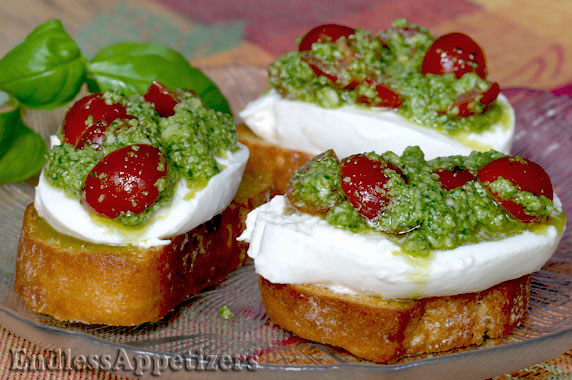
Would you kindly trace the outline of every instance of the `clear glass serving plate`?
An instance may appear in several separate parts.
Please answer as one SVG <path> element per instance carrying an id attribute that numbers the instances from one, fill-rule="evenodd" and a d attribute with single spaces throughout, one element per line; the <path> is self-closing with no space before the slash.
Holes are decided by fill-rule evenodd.
<path id="1" fill-rule="evenodd" d="M 397 379 L 408 378 L 439 379 L 450 378 L 477 379 L 490 377 L 526 367 L 553 357 L 572 347 L 572 230 L 569 226 L 557 250 L 546 266 L 533 275 L 529 312 L 521 325 L 507 338 L 490 340 L 484 345 L 437 354 L 408 357 L 391 364 L 381 365 L 359 359 L 340 349 L 303 340 L 283 330 L 268 320 L 260 300 L 255 273 L 251 264 L 242 267 L 221 284 L 189 299 L 161 322 L 126 328 L 58 322 L 50 317 L 32 312 L 15 295 L 12 282 L 22 217 L 26 205 L 33 201 L 33 179 L 25 183 L 0 185 L 0 325 L 40 345 L 50 348 L 71 349 L 74 354 L 116 354 L 120 347 L 130 354 L 145 353 L 173 356 L 199 351 L 206 355 L 225 354 L 235 358 L 257 355 L 258 370 L 254 371 L 240 371 L 210 372 L 209 376 L 260 377 L 290 378 L 299 375 L 302 370 L 307 377 L 326 378 L 339 378 L 351 376 L 357 378 Z M 509 89 L 503 92 L 511 99 L 516 111 L 517 127 L 513 151 L 541 164 L 549 173 L 567 214 L 572 221 L 572 98 L 558 97 L 546 92 L 523 89 Z M 251 66 L 224 66 L 205 70 L 219 85 L 237 112 L 267 88 L 265 69 Z M 63 118 L 64 110 L 29 112 L 25 119 L 45 137 L 54 132 Z M 229 307 L 234 316 L 223 320 L 218 310 L 225 305 Z M 184 371 L 166 371 L 170 378 L 186 377 L 190 374 Z"/>

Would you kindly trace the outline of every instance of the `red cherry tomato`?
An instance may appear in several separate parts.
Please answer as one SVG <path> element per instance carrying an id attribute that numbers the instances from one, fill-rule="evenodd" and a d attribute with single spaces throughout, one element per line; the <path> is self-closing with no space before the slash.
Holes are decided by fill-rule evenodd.
<path id="1" fill-rule="evenodd" d="M 346 38 L 355 33 L 355 29 L 350 27 L 334 24 L 324 24 L 316 27 L 310 30 L 302 39 L 299 46 L 298 50 L 301 51 L 311 50 L 312 44 L 316 42 L 323 42 L 328 41 L 328 36 L 330 41 L 334 42 L 341 37 L 346 37 Z"/>
<path id="2" fill-rule="evenodd" d="M 338 78 L 336 75 L 330 74 L 324 71 L 316 65 L 314 64 L 310 64 L 310 66 L 314 72 L 317 76 L 325 76 L 334 83 L 337 82 Z"/>
<path id="3" fill-rule="evenodd" d="M 476 179 L 476 177 L 468 170 L 456 167 L 452 170 L 440 169 L 433 171 L 439 175 L 439 181 L 441 182 L 441 186 L 446 190 L 451 190 L 461 186 L 468 182 Z"/>
<path id="4" fill-rule="evenodd" d="M 301 59 L 309 64 L 310 67 L 317 76 L 325 76 L 338 87 L 347 90 L 352 90 L 360 84 L 360 81 L 357 79 L 352 79 L 348 82 L 344 83 L 339 82 L 338 76 L 332 73 L 343 68 L 343 63 L 341 63 L 335 67 L 332 65 L 326 65 L 314 57 L 310 55 L 302 55 Z"/>
<path id="5" fill-rule="evenodd" d="M 481 78 L 486 79 L 486 62 L 484 54 L 480 46 L 467 35 L 460 33 L 452 33 L 441 36 L 433 42 L 425 54 L 421 69 L 423 74 L 433 73 L 438 74 L 454 73 L 457 78 L 468 72 L 474 72 Z"/>
<path id="6" fill-rule="evenodd" d="M 377 84 L 375 88 L 377 93 L 381 100 L 372 104 L 371 99 L 364 96 L 358 96 L 356 100 L 357 102 L 370 105 L 375 107 L 398 108 L 402 105 L 401 95 L 382 84 Z M 370 80 L 366 79 L 366 83 Z"/>
<path id="7" fill-rule="evenodd" d="M 153 81 L 144 97 L 146 101 L 154 104 L 154 107 L 161 117 L 167 117 L 171 116 L 175 114 L 174 108 L 178 103 L 177 95 L 173 92 L 168 89 L 165 85 L 157 81 Z"/>
<path id="8" fill-rule="evenodd" d="M 503 157 L 489 163 L 479 170 L 478 175 L 479 180 L 485 184 L 494 182 L 499 176 L 511 182 L 521 191 L 526 191 L 534 194 L 538 196 L 543 195 L 552 200 L 553 198 L 553 188 L 549 176 L 540 165 L 526 159 L 510 157 Z M 542 221 L 536 216 L 527 214 L 522 206 L 511 200 L 503 200 L 495 193 L 488 188 L 488 190 L 495 199 L 499 203 L 512 215 L 525 223 Z"/>
<path id="9" fill-rule="evenodd" d="M 389 203 L 390 199 L 384 187 L 389 178 L 384 173 L 384 169 L 392 169 L 401 174 L 401 170 L 390 163 L 377 161 L 361 154 L 350 156 L 343 160 L 340 170 L 341 179 L 341 186 L 348 200 L 352 205 L 361 215 L 370 220 L 373 220 L 380 216 Z"/>
<path id="10" fill-rule="evenodd" d="M 346 80 L 341 83 L 337 74 L 351 62 L 356 53 L 352 50 L 350 46 L 346 44 L 338 45 L 345 53 L 344 58 L 336 60 L 336 63 L 325 63 L 310 53 L 305 53 L 301 54 L 300 58 L 307 63 L 316 75 L 326 77 L 340 88 L 350 90 L 356 87 L 360 83 L 357 79 Z M 333 24 L 328 24 L 316 27 L 309 32 L 302 40 L 299 47 L 299 52 L 310 51 L 314 42 L 323 42 L 327 41 L 336 42 L 341 36 L 348 37 L 356 31 L 349 27 Z"/>
<path id="11" fill-rule="evenodd" d="M 463 97 L 459 98 L 456 103 L 458 106 L 459 111 L 458 115 L 462 117 L 472 116 L 475 112 L 469 108 L 470 104 L 475 101 L 480 97 L 479 102 L 484 105 L 483 112 L 487 110 L 490 105 L 498 96 L 500 92 L 500 88 L 497 82 L 494 82 L 486 91 L 482 93 L 478 92 L 472 92 Z"/>
<path id="12" fill-rule="evenodd" d="M 332 74 L 329 72 L 334 70 L 333 67 L 326 67 L 320 60 L 309 54 L 304 54 L 299 58 L 303 61 L 309 64 L 310 67 L 314 72 L 317 76 L 325 76 L 335 84 L 338 80 L 337 75 Z"/>
<path id="13" fill-rule="evenodd" d="M 93 124 L 88 127 L 81 136 L 77 143 L 76 148 L 80 149 L 86 146 L 90 146 L 96 149 L 96 150 L 100 150 L 105 137 L 105 133 L 109 125 L 105 120 L 101 120 Z M 119 122 L 125 127 L 129 128 L 132 126 L 125 120 L 130 119 L 134 119 L 135 117 L 129 115 L 124 119 L 120 119 Z M 114 121 L 117 123 L 119 121 Z"/>
<path id="14" fill-rule="evenodd" d="M 339 160 L 334 151 L 331 149 L 314 157 L 299 168 L 289 181 L 287 185 L 285 195 L 292 206 L 300 211 L 314 215 L 319 215 L 327 213 L 337 202 L 333 199 L 328 199 L 327 201 L 319 202 L 308 202 L 297 192 L 297 188 L 307 175 L 307 173 L 315 164 L 326 161 L 334 161 L 339 164 Z"/>
<path id="15" fill-rule="evenodd" d="M 159 149 L 150 145 L 139 144 L 126 146 L 107 154 L 90 172 L 86 178 L 84 186 L 84 193 L 82 199 L 83 206 L 96 214 L 112 218 L 129 211 L 138 214 L 142 212 L 158 198 L 159 194 L 156 182 L 161 178 L 165 178 L 167 173 L 167 166 L 165 158 Z"/>
<path id="16" fill-rule="evenodd" d="M 76 148 L 80 149 L 86 146 L 92 146 L 96 148 L 96 150 L 100 150 L 104 139 L 104 134 L 108 126 L 107 122 L 105 120 L 101 120 L 88 127 L 80 137 L 77 143 Z"/>
<path id="17" fill-rule="evenodd" d="M 92 124 L 103 120 L 109 125 L 114 120 L 118 118 L 124 118 L 128 117 L 125 107 L 118 103 L 107 105 L 101 93 L 96 93 L 85 97 L 76 102 L 66 114 L 63 126 L 64 141 L 75 146 L 76 146 L 82 135 Z M 86 124 L 90 115 L 92 119 L 91 123 Z"/>
<path id="18" fill-rule="evenodd" d="M 354 79 L 350 81 L 350 83 L 343 87 L 346 90 L 352 90 L 358 86 L 360 82 L 356 79 Z"/>
<path id="19" fill-rule="evenodd" d="M 378 95 L 382 100 L 374 105 L 378 107 L 399 108 L 402 104 L 401 96 L 396 92 L 381 84 L 377 84 L 376 89 Z"/>

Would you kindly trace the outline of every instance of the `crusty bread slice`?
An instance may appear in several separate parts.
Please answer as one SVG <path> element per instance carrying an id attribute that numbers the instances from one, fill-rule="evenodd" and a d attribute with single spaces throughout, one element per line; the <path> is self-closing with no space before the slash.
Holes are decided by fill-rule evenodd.
<path id="1" fill-rule="evenodd" d="M 530 275 L 504 282 L 484 291 L 445 297 L 437 297 L 414 300 L 385 300 L 378 297 L 362 296 L 335 293 L 323 287 L 306 284 L 302 285 L 274 284 L 261 277 L 259 281 L 263 304 L 270 319 L 284 328 L 306 339 L 341 347 L 361 358 L 383 363 L 395 360 L 402 356 L 445 351 L 469 345 L 480 344 L 488 337 L 495 338 L 507 335 L 515 328 L 526 313 L 530 288 Z M 266 161 L 271 167 L 264 168 L 263 172 L 272 174 L 272 183 L 275 193 L 284 193 L 287 181 L 296 169 L 312 157 L 308 154 L 286 150 L 261 141 L 244 127 L 238 129 L 258 148 L 252 149 L 256 162 L 263 162 L 272 156 L 273 161 Z"/>
<path id="2" fill-rule="evenodd" d="M 232 203 L 221 215 L 185 234 L 174 237 L 168 246 L 149 248 L 119 247 L 91 244 L 60 234 L 39 217 L 33 205 L 28 206 L 24 218 L 18 253 L 14 285 L 17 293 L 32 310 L 54 316 L 57 320 L 76 321 L 93 324 L 132 325 L 159 320 L 191 294 L 196 294 L 206 287 L 219 282 L 246 260 L 247 244 L 235 241 L 244 229 L 244 221 L 249 211 L 267 201 L 275 194 L 282 192 L 293 171 L 308 159 L 308 155 L 299 152 L 282 149 L 266 143 L 243 126 L 239 130 L 239 137 L 242 143 L 249 147 L 251 156 L 238 192 Z"/>
<path id="3" fill-rule="evenodd" d="M 271 184 L 274 191 L 273 195 L 285 193 L 287 183 L 296 170 L 298 168 L 311 159 L 314 155 L 281 147 L 267 142 L 258 137 L 245 125 L 242 124 L 237 126 L 240 141 L 248 147 L 250 152 L 249 164 L 255 165 L 249 172 L 257 174 L 262 174 L 271 180 Z"/>
<path id="4" fill-rule="evenodd" d="M 259 282 L 263 304 L 270 319 L 284 328 L 306 339 L 341 347 L 359 357 L 384 364 L 406 355 L 445 351 L 465 346 L 482 343 L 486 337 L 494 338 L 508 335 L 525 315 L 529 298 L 530 274 L 514 280 L 507 281 L 480 292 L 415 300 L 386 300 L 376 297 L 335 293 L 323 287 L 312 285 L 273 284 L 260 276 Z"/>
<path id="5" fill-rule="evenodd" d="M 188 233 L 174 238 L 171 244 L 163 248 L 139 249 L 90 245 L 57 233 L 38 215 L 31 204 L 26 210 L 18 255 L 15 280 L 15 290 L 32 310 L 52 315 L 57 319 L 111 325 L 135 325 L 160 319 L 187 297 L 221 280 L 246 260 L 246 244 L 236 242 L 236 238 L 243 230 L 247 213 L 276 194 L 284 193 L 287 181 L 296 169 L 309 159 L 311 155 L 274 146 L 258 138 L 244 126 L 238 126 L 240 141 L 249 147 L 251 155 L 238 193 L 231 205 L 219 216 Z M 527 308 L 530 275 L 505 282 L 482 292 L 414 301 L 393 301 L 372 297 L 363 297 L 338 294 L 318 286 L 273 284 L 260 278 L 262 301 L 271 320 L 304 338 L 342 347 L 360 357 L 379 362 L 387 362 L 404 355 L 442 351 L 482 342 L 485 337 L 497 337 L 509 334 L 522 318 Z"/>
<path id="6" fill-rule="evenodd" d="M 32 310 L 54 316 L 58 320 L 75 321 L 97 324 L 122 325 L 135 325 L 160 319 L 188 296 L 223 279 L 246 260 L 245 248 L 233 239 L 240 228 L 238 216 L 242 206 L 235 204 L 221 215 L 191 231 L 173 238 L 169 245 L 149 248 L 119 247 L 88 243 L 60 234 L 48 225 L 44 219 L 39 217 L 33 205 L 29 205 L 25 213 L 17 260 L 15 279 L 15 290 Z"/>

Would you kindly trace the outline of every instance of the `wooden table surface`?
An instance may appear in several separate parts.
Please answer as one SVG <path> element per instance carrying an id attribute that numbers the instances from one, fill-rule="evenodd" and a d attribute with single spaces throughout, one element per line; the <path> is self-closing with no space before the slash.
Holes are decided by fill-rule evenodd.
<path id="1" fill-rule="evenodd" d="M 195 65 L 205 67 L 240 63 L 264 66 L 273 61 L 277 56 L 293 49 L 295 39 L 314 25 L 335 22 L 376 31 L 386 27 L 398 16 L 428 27 L 435 35 L 460 30 L 473 37 L 484 49 L 491 78 L 505 87 L 529 87 L 548 90 L 562 96 L 572 96 L 572 2 L 568 0 L 553 0 L 540 2 L 533 0 L 467 0 L 453 1 L 431 0 L 420 1 L 408 0 L 297 0 L 281 1 L 247 0 L 148 0 L 142 1 L 90 0 L 1 0 L 0 5 L 0 57 L 22 40 L 38 24 L 52 18 L 59 18 L 88 57 L 107 44 L 127 40 L 147 40 L 167 45 L 183 53 Z M 117 379 L 122 378 L 110 373 L 87 370 L 76 372 L 19 373 L 10 371 L 10 350 L 25 348 L 31 353 L 41 353 L 43 349 L 0 327 L 0 379 Z M 554 359 L 499 378 L 572 379 L 572 349 Z"/>

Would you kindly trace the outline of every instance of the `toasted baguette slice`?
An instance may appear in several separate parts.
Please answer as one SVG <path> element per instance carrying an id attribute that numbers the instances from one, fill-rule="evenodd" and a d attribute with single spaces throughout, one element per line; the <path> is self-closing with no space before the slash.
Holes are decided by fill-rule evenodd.
<path id="1" fill-rule="evenodd" d="M 392 361 L 406 355 L 445 351 L 469 345 L 480 344 L 487 338 L 496 338 L 510 334 L 524 316 L 527 310 L 530 287 L 530 274 L 517 279 L 501 283 L 484 291 L 453 296 L 428 298 L 416 300 L 385 300 L 378 297 L 338 294 L 320 286 L 308 285 L 273 284 L 260 276 L 259 282 L 263 304 L 270 319 L 281 326 L 303 338 L 340 347 L 362 358 L 381 363 Z M 243 138 L 255 147 L 253 156 L 256 162 L 266 162 L 267 167 L 261 172 L 270 173 L 274 194 L 284 194 L 288 179 L 297 168 L 310 159 L 312 155 L 288 150 L 266 143 L 255 136 L 245 126 L 238 126 Z M 274 161 L 266 161 L 270 155 Z"/>
<path id="2" fill-rule="evenodd" d="M 306 339 L 341 347 L 359 357 L 384 364 L 406 355 L 445 351 L 464 346 L 482 343 L 486 337 L 494 338 L 507 335 L 514 329 L 525 314 L 528 302 L 530 285 L 530 274 L 517 279 L 507 281 L 480 292 L 450 296 L 401 301 L 383 299 L 376 297 L 335 293 L 323 287 L 312 285 L 273 284 L 260 276 L 259 282 L 263 304 L 270 319 L 284 328 Z"/>
<path id="3" fill-rule="evenodd" d="M 290 178 L 298 168 L 311 159 L 314 155 L 299 151 L 283 148 L 273 144 L 269 143 L 255 135 L 246 125 L 242 124 L 237 126 L 240 142 L 247 146 L 250 151 L 249 163 L 256 166 L 252 168 L 251 173 L 262 174 L 271 180 L 271 185 L 274 192 L 272 195 L 280 194 L 284 194 L 286 190 L 286 186 Z"/>
<path id="4" fill-rule="evenodd" d="M 74 321 L 96 324 L 123 325 L 135 325 L 160 319 L 189 295 L 197 293 L 204 288 L 219 281 L 246 260 L 245 248 L 234 239 L 240 227 L 241 206 L 234 204 L 221 215 L 189 232 L 175 237 L 165 246 L 147 248 L 121 247 L 87 243 L 59 233 L 49 226 L 45 220 L 39 217 L 33 205 L 29 205 L 25 213 L 17 260 L 15 278 L 15 291 L 32 310 L 54 316 L 58 320 Z"/>
<path id="5" fill-rule="evenodd" d="M 196 294 L 206 287 L 219 282 L 246 260 L 247 244 L 235 241 L 244 229 L 244 221 L 249 211 L 267 201 L 274 195 L 283 191 L 286 183 L 294 170 L 308 159 L 307 155 L 299 152 L 282 149 L 266 143 L 255 136 L 245 127 L 241 127 L 239 133 L 240 141 L 249 147 L 251 156 L 238 192 L 230 206 L 219 216 L 187 233 L 174 237 L 169 245 L 149 248 L 119 247 L 92 244 L 63 235 L 52 228 L 39 216 L 32 205 L 28 206 L 24 217 L 18 252 L 14 285 L 17 293 L 33 311 L 51 315 L 59 320 L 124 326 L 159 320 L 191 294 Z"/>

